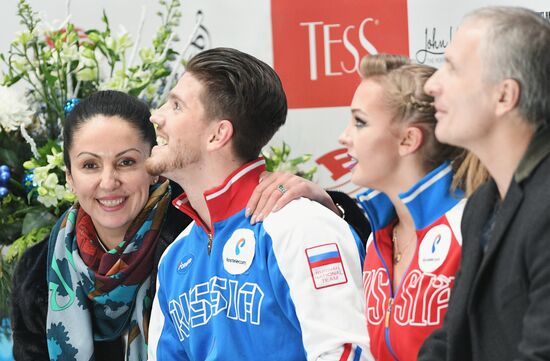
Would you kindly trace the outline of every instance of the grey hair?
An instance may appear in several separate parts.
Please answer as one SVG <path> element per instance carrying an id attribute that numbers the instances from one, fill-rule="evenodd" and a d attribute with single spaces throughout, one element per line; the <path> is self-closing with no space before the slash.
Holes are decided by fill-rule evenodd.
<path id="1" fill-rule="evenodd" d="M 474 11 L 465 16 L 463 23 L 471 21 L 480 21 L 487 27 L 480 44 L 481 54 L 484 64 L 485 80 L 493 83 L 508 79 L 515 79 L 520 84 L 520 93 L 518 110 L 523 117 L 537 128 L 547 126 L 550 119 L 550 49 L 550 22 L 535 12 L 524 8 L 500 6 L 483 7 Z"/>

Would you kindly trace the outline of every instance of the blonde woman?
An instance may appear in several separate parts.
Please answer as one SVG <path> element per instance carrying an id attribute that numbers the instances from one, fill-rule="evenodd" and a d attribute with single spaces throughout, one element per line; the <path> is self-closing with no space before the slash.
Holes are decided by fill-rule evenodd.
<path id="1" fill-rule="evenodd" d="M 413 65 L 403 56 L 381 55 L 364 58 L 361 68 L 362 80 L 356 91 L 351 104 L 352 118 L 339 139 L 355 162 L 352 168 L 352 182 L 368 189 L 357 198 L 367 214 L 372 229 L 363 270 L 366 304 L 366 316 L 371 345 L 371 351 L 377 360 L 414 361 L 425 338 L 435 329 L 441 326 L 460 261 L 461 249 L 460 223 L 465 202 L 465 190 L 469 195 L 487 176 L 477 159 L 459 149 L 438 142 L 434 134 L 436 120 L 434 116 L 433 99 L 423 91 L 424 83 L 437 69 L 424 65 Z M 312 183 L 288 175 L 274 174 L 265 177 L 249 207 L 252 215 L 263 214 L 274 205 L 278 209 L 291 199 L 301 196 L 312 198 L 337 211 L 328 194 Z M 279 200 L 267 197 L 266 190 L 282 183 L 288 189 Z"/>

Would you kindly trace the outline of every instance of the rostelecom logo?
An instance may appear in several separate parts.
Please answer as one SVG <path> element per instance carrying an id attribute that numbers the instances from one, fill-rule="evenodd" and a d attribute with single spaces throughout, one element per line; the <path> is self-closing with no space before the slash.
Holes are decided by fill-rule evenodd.
<path id="1" fill-rule="evenodd" d="M 356 85 L 359 80 L 357 73 L 361 57 L 369 54 L 388 53 L 408 55 L 407 0 L 389 0 L 384 2 L 372 0 L 300 0 L 275 0 L 271 2 L 272 12 L 274 67 L 281 78 L 286 91 L 290 108 L 328 107 L 349 105 Z"/>
<path id="2" fill-rule="evenodd" d="M 238 256 L 240 253 L 240 249 L 246 244 L 246 240 L 243 238 L 241 238 L 237 243 L 235 247 L 235 254 Z"/>

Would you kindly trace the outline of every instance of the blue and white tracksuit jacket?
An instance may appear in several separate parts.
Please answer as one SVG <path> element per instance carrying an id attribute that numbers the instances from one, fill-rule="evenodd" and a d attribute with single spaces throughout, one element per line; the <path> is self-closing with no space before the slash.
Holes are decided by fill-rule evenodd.
<path id="1" fill-rule="evenodd" d="M 271 214 L 262 222 L 252 225 L 245 216 L 245 206 L 258 182 L 260 173 L 266 168 L 262 158 L 242 166 L 230 175 L 222 185 L 204 194 L 213 225 L 206 228 L 183 194 L 174 201 L 174 205 L 195 219 L 167 249 L 159 262 L 156 297 L 154 301 L 149 331 L 149 360 L 371 360 L 364 314 L 361 265 L 363 257 L 360 240 L 345 222 L 320 205 L 307 199 L 295 200 L 279 211 Z"/>

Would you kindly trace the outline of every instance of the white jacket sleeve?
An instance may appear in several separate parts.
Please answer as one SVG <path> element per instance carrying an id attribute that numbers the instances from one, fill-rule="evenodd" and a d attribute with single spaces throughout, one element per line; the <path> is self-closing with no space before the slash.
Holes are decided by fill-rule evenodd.
<path id="1" fill-rule="evenodd" d="M 294 305 L 295 315 L 289 314 L 288 318 L 297 317 L 302 334 L 302 339 L 308 360 L 373 360 L 369 347 L 369 341 L 364 313 L 364 294 L 362 282 L 362 268 L 359 249 L 360 241 L 347 223 L 317 203 L 304 199 L 298 199 L 264 220 L 264 228 L 271 238 L 273 252 L 279 270 L 269 270 L 275 287 L 284 287 L 288 284 L 290 302 Z"/>

